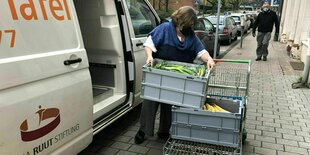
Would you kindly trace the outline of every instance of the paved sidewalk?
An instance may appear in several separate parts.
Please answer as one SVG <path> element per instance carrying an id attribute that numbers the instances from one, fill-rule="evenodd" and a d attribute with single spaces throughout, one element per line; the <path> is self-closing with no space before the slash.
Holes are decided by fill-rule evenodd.
<path id="1" fill-rule="evenodd" d="M 252 60 L 251 71 L 251 76 L 249 98 L 247 109 L 247 113 L 246 128 L 248 132 L 248 137 L 243 148 L 244 155 L 255 154 L 277 155 L 310 154 L 310 111 L 310 89 L 292 89 L 291 84 L 301 75 L 301 71 L 294 71 L 289 63 L 290 59 L 287 55 L 285 45 L 278 42 L 270 41 L 268 61 L 255 61 L 256 56 L 255 52 L 256 46 L 256 39 L 249 35 L 243 42 L 243 47 L 241 50 L 238 45 L 223 58 L 228 59 L 248 59 Z"/>
<path id="2" fill-rule="evenodd" d="M 291 89 L 291 83 L 295 81 L 302 72 L 293 70 L 289 63 L 290 58 L 286 54 L 285 45 L 278 42 L 270 41 L 268 61 L 255 61 L 255 55 L 256 43 L 255 39 L 249 35 L 244 40 L 242 49 L 239 48 L 239 44 L 223 58 L 228 59 L 248 59 L 252 60 L 249 99 L 247 107 L 247 113 L 246 128 L 248 132 L 247 140 L 243 146 L 243 155 L 263 154 L 268 155 L 283 155 L 306 154 L 310 154 L 310 89 Z M 140 145 L 134 144 L 134 136 L 139 127 L 138 117 L 141 109 L 137 108 L 120 119 L 94 137 L 93 143 L 79 155 L 105 154 L 109 155 L 116 154 L 124 154 L 128 155 L 141 154 L 158 155 L 162 154 L 162 148 L 165 141 L 156 139 L 156 137 L 148 139 Z M 156 128 L 159 122 L 157 118 Z"/>

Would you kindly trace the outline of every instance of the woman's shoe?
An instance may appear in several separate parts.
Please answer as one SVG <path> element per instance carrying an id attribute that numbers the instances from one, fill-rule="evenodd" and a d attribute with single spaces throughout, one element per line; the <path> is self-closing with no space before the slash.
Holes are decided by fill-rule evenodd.
<path id="1" fill-rule="evenodd" d="M 145 139 L 144 140 L 145 134 L 143 131 L 139 130 L 135 136 L 135 144 L 139 144 L 143 143 Z"/>

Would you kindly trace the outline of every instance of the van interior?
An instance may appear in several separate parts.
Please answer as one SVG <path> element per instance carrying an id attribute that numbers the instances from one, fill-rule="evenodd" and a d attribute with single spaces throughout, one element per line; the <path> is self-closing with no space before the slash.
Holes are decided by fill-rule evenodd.
<path id="1" fill-rule="evenodd" d="M 94 105 L 94 121 L 99 120 L 109 114 L 113 109 L 118 108 L 123 105 L 126 100 L 127 95 L 126 92 L 126 63 L 124 59 L 124 55 L 121 36 L 121 30 L 118 22 L 118 18 L 116 10 L 114 1 L 109 2 L 104 0 L 96 1 L 74 0 L 74 2 L 78 18 L 84 44 L 87 54 L 89 62 L 89 66 L 92 82 Z M 111 5 L 105 5 L 102 3 L 111 3 Z"/>

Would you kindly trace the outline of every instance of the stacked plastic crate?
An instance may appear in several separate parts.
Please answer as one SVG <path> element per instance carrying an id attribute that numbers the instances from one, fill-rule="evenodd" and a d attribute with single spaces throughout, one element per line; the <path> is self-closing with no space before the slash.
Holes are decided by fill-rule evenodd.
<path id="1" fill-rule="evenodd" d="M 210 76 L 210 72 L 206 70 L 206 74 L 202 77 L 198 76 L 178 73 L 154 68 L 149 66 L 143 66 L 143 76 L 141 97 L 145 99 L 156 101 L 173 105 L 172 112 L 172 120 L 171 137 L 172 139 L 183 140 L 191 142 L 199 142 L 205 144 L 211 144 L 219 146 L 223 146 L 229 148 L 236 148 L 240 146 L 240 135 L 242 128 L 242 124 L 244 105 L 244 101 L 242 97 L 229 97 L 217 95 L 218 96 L 207 95 L 208 84 Z M 217 105 L 230 112 L 214 112 L 203 109 L 203 108 L 206 103 Z M 199 67 L 199 64 L 190 64 L 171 61 L 167 61 L 168 64 L 174 64 L 195 67 Z M 175 147 L 169 150 L 173 154 L 179 154 L 172 151 L 181 152 L 185 153 L 187 147 L 176 148 L 175 146 L 170 147 Z M 162 60 L 155 60 L 155 63 L 162 63 Z M 169 147 L 169 140 L 164 147 Z M 207 147 L 203 147 L 203 149 L 207 149 Z M 164 155 L 167 150 L 164 150 Z"/>

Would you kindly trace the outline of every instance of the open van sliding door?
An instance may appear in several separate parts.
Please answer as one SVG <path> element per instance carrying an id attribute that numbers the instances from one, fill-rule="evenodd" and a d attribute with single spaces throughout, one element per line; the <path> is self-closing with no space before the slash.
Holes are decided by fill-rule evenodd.
<path id="1" fill-rule="evenodd" d="M 130 78 L 128 68 L 129 64 L 132 62 L 131 49 L 130 47 L 126 47 L 125 44 L 123 24 L 121 24 L 122 12 L 122 5 L 113 0 L 88 1 L 84 0 L 73 0 L 76 8 L 85 47 L 89 61 L 90 71 L 92 82 L 92 86 L 94 102 L 93 110 L 94 130 L 94 135 L 113 122 L 131 109 L 133 87 L 132 86 L 134 78 Z"/>
<path id="2" fill-rule="evenodd" d="M 132 50 L 134 70 L 134 77 L 135 81 L 134 86 L 134 104 L 138 105 L 142 101 L 140 97 L 141 92 L 142 70 L 142 66 L 145 65 L 146 60 L 146 56 L 144 50 L 143 44 L 146 40 L 148 33 L 152 31 L 159 23 L 159 18 L 149 2 L 150 1 L 144 0 L 121 0 L 127 5 L 124 5 L 125 10 L 126 20 L 131 24 L 128 24 L 128 28 L 130 35 Z"/>

